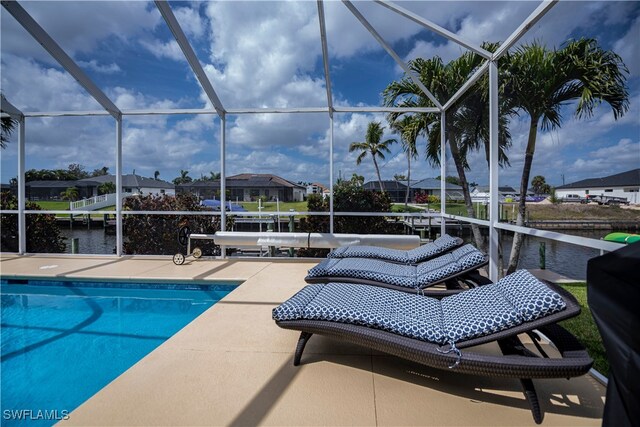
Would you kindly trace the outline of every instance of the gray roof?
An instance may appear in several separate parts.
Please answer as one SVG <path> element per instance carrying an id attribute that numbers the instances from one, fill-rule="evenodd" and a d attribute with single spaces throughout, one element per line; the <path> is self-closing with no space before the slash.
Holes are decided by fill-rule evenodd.
<path id="1" fill-rule="evenodd" d="M 588 188 L 611 187 L 640 186 L 640 168 L 600 178 L 590 178 L 561 186 L 555 188 L 557 189 L 565 189 Z"/>
<path id="2" fill-rule="evenodd" d="M 251 174 L 245 173 L 242 174 L 226 177 L 225 184 L 227 188 L 297 188 L 306 191 L 306 186 L 298 185 L 278 176 L 270 174 Z M 207 181 L 195 181 L 177 185 L 181 188 L 192 188 L 196 187 L 213 188 L 220 188 L 220 179 L 215 180 Z"/>
<path id="3" fill-rule="evenodd" d="M 441 180 L 432 178 L 428 178 L 421 180 L 411 184 L 411 188 L 415 189 L 432 190 L 440 190 L 441 186 Z M 451 183 L 446 182 L 445 187 L 449 190 L 462 190 L 461 186 Z"/>
<path id="4" fill-rule="evenodd" d="M 152 178 L 148 178 L 133 174 L 122 175 L 122 187 L 141 188 L 151 188 L 172 189 L 174 188 L 174 184 L 161 180 L 156 180 Z M 115 175 L 104 175 L 100 176 L 92 177 L 78 181 L 80 182 L 87 181 L 92 181 L 98 183 L 98 185 L 108 182 L 115 183 L 116 179 Z"/>

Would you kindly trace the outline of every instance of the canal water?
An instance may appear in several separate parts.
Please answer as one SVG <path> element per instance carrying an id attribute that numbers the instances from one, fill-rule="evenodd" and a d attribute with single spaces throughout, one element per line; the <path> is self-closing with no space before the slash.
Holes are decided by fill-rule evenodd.
<path id="1" fill-rule="evenodd" d="M 600 250 L 587 248 L 571 244 L 537 238 L 532 236 L 526 236 L 521 253 L 519 264 L 519 268 L 540 268 L 540 242 L 545 242 L 546 248 L 546 269 L 577 280 L 585 280 L 586 274 L 587 261 L 591 258 L 600 255 Z M 62 233 L 67 239 L 67 252 L 71 254 L 71 238 L 78 238 L 79 254 L 113 254 L 116 244 L 116 235 L 107 234 L 101 229 L 89 230 L 82 228 L 71 229 L 63 229 Z M 581 231 L 571 230 L 566 233 L 596 239 L 600 239 L 610 232 L 606 230 L 597 230 Z M 505 233 L 503 237 L 504 263 L 507 264 L 512 242 L 512 236 Z"/>

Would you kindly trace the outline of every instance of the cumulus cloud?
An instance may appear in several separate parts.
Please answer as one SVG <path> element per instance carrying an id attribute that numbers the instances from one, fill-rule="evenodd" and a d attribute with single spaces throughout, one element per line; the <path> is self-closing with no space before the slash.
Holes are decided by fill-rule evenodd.
<path id="1" fill-rule="evenodd" d="M 122 71 L 120 67 L 116 63 L 106 64 L 99 64 L 97 60 L 93 59 L 89 61 L 77 61 L 78 65 L 90 69 L 99 73 L 108 74 L 113 74 L 118 73 Z"/>
<path id="2" fill-rule="evenodd" d="M 175 40 L 171 40 L 167 42 L 163 42 L 158 40 L 140 40 L 140 44 L 157 58 L 166 58 L 178 61 L 187 61 L 183 53 L 178 44 Z"/>

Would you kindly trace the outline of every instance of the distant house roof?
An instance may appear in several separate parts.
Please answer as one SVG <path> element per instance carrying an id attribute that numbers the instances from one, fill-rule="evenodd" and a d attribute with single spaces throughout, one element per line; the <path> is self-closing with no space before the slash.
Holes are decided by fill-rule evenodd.
<path id="1" fill-rule="evenodd" d="M 254 174 L 245 173 L 227 177 L 226 182 L 228 186 L 241 187 L 285 187 L 305 189 L 307 187 L 296 184 L 278 176 L 270 174 Z"/>
<path id="2" fill-rule="evenodd" d="M 391 180 L 382 180 L 382 184 L 385 190 L 385 191 L 389 191 L 393 190 L 398 191 L 406 191 L 407 186 L 399 181 Z M 380 191 L 380 185 L 378 181 L 369 181 L 363 185 L 363 188 L 367 190 L 373 190 Z"/>
<path id="3" fill-rule="evenodd" d="M 278 187 L 297 188 L 306 190 L 305 186 L 298 185 L 278 176 L 269 174 L 250 174 L 246 173 L 227 177 L 226 178 L 225 183 L 227 188 L 271 188 Z M 220 179 L 216 180 L 206 181 L 195 181 L 177 185 L 181 188 L 193 188 L 197 187 L 212 188 L 220 188 Z"/>
<path id="4" fill-rule="evenodd" d="M 441 186 L 441 180 L 432 178 L 428 178 L 416 182 L 411 184 L 411 188 L 415 189 L 428 190 L 440 190 Z M 451 190 L 462 190 L 461 186 L 451 183 L 446 182 L 446 189 Z"/>
<path id="5" fill-rule="evenodd" d="M 558 189 L 593 188 L 606 187 L 640 186 L 640 168 L 600 178 L 591 178 L 560 186 L 555 189 Z"/>
<path id="6" fill-rule="evenodd" d="M 122 187 L 141 188 L 149 188 L 172 189 L 174 188 L 174 184 L 161 180 L 156 180 L 152 178 L 143 177 L 135 174 L 122 175 Z M 100 185 L 107 182 L 115 183 L 116 179 L 115 175 L 104 175 L 100 176 L 92 177 L 77 181 L 79 182 L 92 181 Z"/>

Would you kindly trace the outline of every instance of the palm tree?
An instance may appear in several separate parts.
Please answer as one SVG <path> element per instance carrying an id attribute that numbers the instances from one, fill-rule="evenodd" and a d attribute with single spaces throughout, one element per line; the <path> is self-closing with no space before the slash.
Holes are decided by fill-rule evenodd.
<path id="1" fill-rule="evenodd" d="M 465 171 L 469 168 L 466 157 L 469 151 L 484 146 L 488 162 L 489 126 L 488 79 L 486 75 L 451 108 L 447 111 L 445 135 L 461 184 L 468 216 L 474 218 L 475 214 Z M 483 60 L 478 54 L 467 53 L 445 65 L 438 55 L 430 59 L 418 58 L 409 62 L 409 69 L 420 77 L 423 84 L 441 101 L 448 100 L 482 64 Z M 386 106 L 415 107 L 434 107 L 432 103 L 409 77 L 405 77 L 401 80 L 391 83 L 383 93 Z M 417 134 L 422 133 L 427 137 L 426 158 L 434 167 L 440 164 L 440 144 L 441 138 L 440 117 L 429 113 L 413 114 Z M 510 106 L 505 103 L 500 106 L 501 117 L 499 121 L 499 157 L 501 166 L 509 163 L 505 151 L 510 146 L 511 140 L 507 127 L 508 116 L 511 112 Z M 472 223 L 471 227 L 476 245 L 481 249 L 484 245 L 484 240 L 477 225 Z M 495 43 L 482 43 L 486 50 L 495 51 L 499 45 Z M 390 122 L 394 122 L 404 113 L 393 113 L 389 115 Z"/>
<path id="2" fill-rule="evenodd" d="M 78 188 L 74 187 L 69 187 L 63 191 L 60 195 L 63 200 L 74 201 L 75 201 L 79 198 L 79 193 Z"/>
<path id="3" fill-rule="evenodd" d="M 394 139 L 388 139 L 384 141 L 381 141 L 384 129 L 380 122 L 371 122 L 368 126 L 364 142 L 352 142 L 349 147 L 349 153 L 357 150 L 361 151 L 356 160 L 356 164 L 360 165 L 363 159 L 369 154 L 371 154 L 379 183 L 381 192 L 385 191 L 384 190 L 376 157 L 385 160 L 384 152 L 390 153 L 389 145 L 397 141 Z"/>
<path id="4" fill-rule="evenodd" d="M 411 159 L 418 159 L 418 155 L 416 143 L 420 130 L 420 126 L 419 121 L 413 116 L 404 116 L 391 124 L 394 131 L 400 134 L 401 141 L 403 150 L 407 156 L 408 167 L 406 179 L 407 183 L 407 188 L 405 198 L 405 210 L 407 209 L 410 192 L 411 168 Z"/>
<path id="5" fill-rule="evenodd" d="M 578 119 L 591 117 L 595 108 L 604 101 L 609 104 L 616 120 L 629 109 L 628 93 L 626 87 L 626 75 L 628 70 L 621 58 L 613 52 L 603 50 L 593 38 L 567 42 L 560 50 L 550 50 L 536 43 L 522 46 L 510 55 L 507 71 L 509 76 L 505 89 L 507 96 L 512 99 L 517 109 L 528 114 L 530 118 L 528 138 L 520 186 L 520 198 L 516 225 L 523 225 L 526 211 L 525 199 L 535 150 L 538 126 L 543 130 L 551 130 L 559 128 L 562 122 L 561 107 L 572 101 L 577 101 L 575 115 Z M 515 233 L 507 273 L 513 272 L 517 267 L 520 251 L 523 241 L 523 234 Z"/>
<path id="6" fill-rule="evenodd" d="M 175 178 L 173 181 L 174 185 L 178 185 L 187 183 L 192 182 L 192 177 L 188 176 L 189 172 L 186 170 L 181 170 L 180 173 L 180 177 Z"/>
<path id="7" fill-rule="evenodd" d="M 2 117 L 1 120 L 0 144 L 0 148 L 5 149 L 10 136 L 15 128 L 17 121 L 11 117 Z"/>

